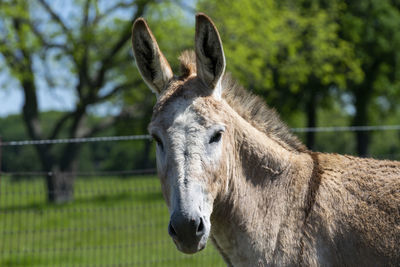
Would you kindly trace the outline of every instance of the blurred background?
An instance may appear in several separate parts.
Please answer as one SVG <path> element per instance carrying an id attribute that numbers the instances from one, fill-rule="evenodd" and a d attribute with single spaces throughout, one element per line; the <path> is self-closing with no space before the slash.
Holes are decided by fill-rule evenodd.
<path id="1" fill-rule="evenodd" d="M 238 0 L 232 1 L 184 0 L 96 0 L 0 0 L 0 266 L 205 266 L 224 265 L 210 244 L 206 250 L 194 256 L 187 256 L 177 252 L 167 234 L 168 215 L 155 174 L 154 144 L 147 135 L 147 128 L 156 98 L 146 87 L 137 71 L 131 49 L 131 26 L 136 17 L 145 17 L 173 69 L 178 73 L 178 56 L 183 50 L 194 48 L 194 14 L 204 12 L 213 19 L 221 35 L 227 60 L 227 70 L 247 89 L 262 97 L 269 106 L 274 108 L 310 149 L 317 151 L 351 154 L 366 157 L 400 160 L 400 0 L 368 0 L 360 1 L 338 0 Z"/>

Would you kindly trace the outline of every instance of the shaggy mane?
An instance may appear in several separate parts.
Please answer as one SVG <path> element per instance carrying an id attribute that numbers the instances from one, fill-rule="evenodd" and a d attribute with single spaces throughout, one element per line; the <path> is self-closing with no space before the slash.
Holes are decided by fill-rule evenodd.
<path id="1" fill-rule="evenodd" d="M 287 125 L 280 120 L 279 116 L 274 109 L 269 108 L 261 98 L 247 91 L 237 82 L 233 79 L 230 73 L 225 73 L 222 79 L 222 98 L 243 118 L 259 130 L 270 136 L 274 136 L 284 142 L 290 147 L 300 152 L 308 149 L 302 144 L 296 136 L 292 134 Z M 181 66 L 181 79 L 184 79 L 196 73 L 196 57 L 194 51 L 184 51 L 179 58 Z"/>

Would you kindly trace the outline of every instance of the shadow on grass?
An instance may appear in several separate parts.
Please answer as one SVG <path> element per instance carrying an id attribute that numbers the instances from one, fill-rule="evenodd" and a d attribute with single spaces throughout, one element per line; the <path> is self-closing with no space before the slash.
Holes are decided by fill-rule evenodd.
<path id="1" fill-rule="evenodd" d="M 104 206 L 105 205 L 109 206 L 121 203 L 122 202 L 129 202 L 133 204 L 147 204 L 159 201 L 163 199 L 161 192 L 142 192 L 138 193 L 126 192 L 120 192 L 116 194 L 101 194 L 95 195 L 88 197 L 80 197 L 69 203 L 56 204 L 43 202 L 29 203 L 18 205 L 12 205 L 8 206 L 0 207 L 0 213 L 12 213 L 28 211 L 38 213 L 42 213 L 48 210 L 60 209 L 77 206 L 91 204 Z"/>
<path id="2" fill-rule="evenodd" d="M 112 204 L 116 203 L 123 201 L 123 202 L 130 201 L 134 202 L 136 204 L 140 203 L 145 204 L 151 202 L 159 201 L 163 199 L 161 192 L 142 192 L 138 193 L 126 192 L 121 192 L 117 194 L 101 194 L 88 198 L 83 197 L 78 199 L 73 202 L 74 204 L 87 203 L 96 202 L 94 203 L 108 204 Z"/>
<path id="3" fill-rule="evenodd" d="M 0 259 L 0 266 L 6 266 L 10 267 L 19 266 L 23 267 L 26 266 L 43 266 L 45 262 L 40 258 L 35 255 L 24 256 L 20 256 L 20 254 L 17 258 L 16 256 L 14 257 L 10 256 L 10 258 L 6 259 Z"/>

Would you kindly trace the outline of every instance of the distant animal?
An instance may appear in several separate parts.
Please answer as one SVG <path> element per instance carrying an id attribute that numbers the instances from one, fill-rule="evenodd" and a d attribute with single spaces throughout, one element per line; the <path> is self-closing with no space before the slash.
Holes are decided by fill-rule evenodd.
<path id="1" fill-rule="evenodd" d="M 169 234 L 179 250 L 185 253 L 194 253 L 203 249 L 210 238 L 228 266 L 396 266 L 400 266 L 400 162 L 370 159 L 334 154 L 328 154 L 309 151 L 290 131 L 274 111 L 266 106 L 261 99 L 246 91 L 225 72 L 225 57 L 219 33 L 210 18 L 204 14 L 198 14 L 196 18 L 195 51 L 184 51 L 180 57 L 180 76 L 175 76 L 159 47 L 145 20 L 141 17 L 134 22 L 132 40 L 135 60 L 141 75 L 148 86 L 155 94 L 157 99 L 148 129 L 156 142 L 157 167 L 164 197 L 170 212 Z"/>

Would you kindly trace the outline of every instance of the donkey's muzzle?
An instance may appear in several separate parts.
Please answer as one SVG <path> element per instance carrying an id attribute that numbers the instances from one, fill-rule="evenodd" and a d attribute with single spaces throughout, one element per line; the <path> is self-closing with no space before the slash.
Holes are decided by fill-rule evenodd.
<path id="1" fill-rule="evenodd" d="M 176 245 L 179 250 L 185 253 L 191 254 L 201 250 L 205 247 L 207 241 L 208 235 L 208 229 L 209 227 L 205 220 L 199 215 L 183 215 L 182 213 L 174 212 L 171 216 L 168 231 L 170 235 L 174 241 Z"/>

